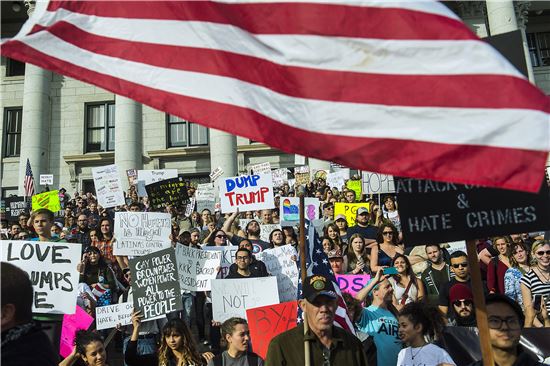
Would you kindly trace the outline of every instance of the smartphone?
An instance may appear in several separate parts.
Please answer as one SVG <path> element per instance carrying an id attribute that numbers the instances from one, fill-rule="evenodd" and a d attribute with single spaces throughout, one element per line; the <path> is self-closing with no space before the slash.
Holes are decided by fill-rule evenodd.
<path id="1" fill-rule="evenodd" d="M 535 297 L 534 298 L 533 305 L 535 311 L 538 312 L 541 310 L 542 300 L 542 294 L 537 294 L 533 296 Z"/>
<path id="2" fill-rule="evenodd" d="M 391 275 L 398 274 L 398 272 L 396 268 L 394 267 L 383 268 L 383 274 L 386 275 Z"/>

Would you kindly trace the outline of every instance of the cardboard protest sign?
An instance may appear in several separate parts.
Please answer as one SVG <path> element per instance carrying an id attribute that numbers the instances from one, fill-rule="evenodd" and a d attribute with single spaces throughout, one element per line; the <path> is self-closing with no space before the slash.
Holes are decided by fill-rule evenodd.
<path id="1" fill-rule="evenodd" d="M 327 174 L 326 182 L 327 186 L 331 187 L 332 188 L 337 188 L 340 192 L 342 189 L 345 185 L 346 180 L 350 180 L 350 169 L 342 169 L 335 172 Z"/>
<path id="2" fill-rule="evenodd" d="M 53 185 L 53 175 L 51 174 L 41 174 L 40 177 L 40 185 Z"/>
<path id="3" fill-rule="evenodd" d="M 299 166 L 294 168 L 294 172 L 295 184 L 299 186 L 300 185 L 306 185 L 311 181 L 310 178 L 309 166 Z"/>
<path id="4" fill-rule="evenodd" d="M 115 212 L 114 229 L 114 233 L 116 240 L 113 244 L 113 251 L 114 255 L 121 255 L 140 256 L 171 247 L 171 240 L 168 238 L 171 233 L 171 216 L 169 213 L 147 212 Z"/>
<path id="5" fill-rule="evenodd" d="M 138 170 L 137 175 L 137 191 L 139 196 L 142 197 L 147 196 L 147 194 L 145 186 L 154 183 L 167 179 L 176 178 L 178 175 L 177 169 L 166 169 L 162 170 Z"/>
<path id="6" fill-rule="evenodd" d="M 299 201 L 300 201 L 299 197 L 281 197 L 280 202 L 281 202 L 279 210 L 280 210 L 280 215 L 281 225 L 286 226 L 291 226 L 297 224 L 299 221 Z M 312 221 L 318 219 L 320 216 L 320 202 L 318 198 L 306 197 L 304 202 L 305 208 L 305 219 Z"/>
<path id="7" fill-rule="evenodd" d="M 70 315 L 66 314 L 63 317 L 60 340 L 60 345 L 59 354 L 64 358 L 71 354 L 74 347 L 74 341 L 76 332 L 82 329 L 87 330 L 94 321 L 93 317 L 80 307 L 76 306 L 76 312 Z M 30 349 L 27 351 L 31 352 L 34 350 Z"/>
<path id="8" fill-rule="evenodd" d="M 187 187 L 187 183 L 180 177 L 173 178 L 146 185 L 147 192 L 151 206 L 156 209 L 161 209 L 165 208 L 169 205 L 176 206 L 180 206 L 189 202 Z"/>
<path id="9" fill-rule="evenodd" d="M 297 300 L 277 304 L 253 308 L 246 311 L 247 315 L 249 330 L 253 349 L 256 354 L 265 359 L 270 341 L 276 336 L 288 330 L 296 327 L 297 323 Z"/>
<path id="10" fill-rule="evenodd" d="M 195 197 L 191 197 L 189 202 L 186 207 L 185 213 L 184 213 L 186 217 L 190 217 L 192 214 L 195 208 L 196 201 Z"/>
<path id="11" fill-rule="evenodd" d="M 329 172 L 328 170 L 322 169 L 314 169 L 316 170 L 311 170 L 310 174 L 312 179 L 321 179 L 326 180 L 327 176 L 327 175 Z"/>
<path id="12" fill-rule="evenodd" d="M 58 195 L 60 191 L 56 190 L 52 190 L 54 191 L 50 191 L 38 194 L 32 196 L 32 210 L 35 211 L 39 209 L 44 208 L 54 212 L 61 210 L 60 200 Z"/>
<path id="13" fill-rule="evenodd" d="M 405 245 L 415 245 L 472 239 L 516 233 L 550 230 L 550 195 L 548 186 L 544 181 L 539 192 L 535 194 L 524 192 L 450 183 L 394 177 L 399 204 L 399 210 Z"/>
<path id="14" fill-rule="evenodd" d="M 289 170 L 286 168 L 279 168 L 281 169 L 276 169 L 271 172 L 272 176 L 273 186 L 276 187 L 281 187 L 283 184 L 288 182 L 288 174 Z"/>
<path id="15" fill-rule="evenodd" d="M 98 201 L 98 204 L 105 208 L 113 207 L 125 204 L 125 201 L 122 186 L 118 172 L 118 168 L 115 164 L 106 166 L 92 168 L 92 173 Z"/>
<path id="16" fill-rule="evenodd" d="M 215 187 L 213 183 L 206 183 L 202 184 L 198 184 L 195 193 L 195 197 L 197 201 L 215 201 L 217 197 L 217 192 Z"/>
<path id="17" fill-rule="evenodd" d="M 73 243 L 62 243 L 31 241 L 1 241 L 1 261 L 11 263 L 28 273 L 34 289 L 33 313 L 57 313 L 74 314 L 78 292 L 79 274 L 76 268 L 81 258 L 81 244 Z"/>
<path id="18" fill-rule="evenodd" d="M 360 180 L 348 180 L 346 183 L 346 188 L 355 192 L 357 201 L 361 199 L 362 195 L 362 181 Z"/>
<path id="19" fill-rule="evenodd" d="M 296 298 L 299 274 L 296 261 L 297 255 L 295 248 L 290 245 L 285 245 L 277 248 L 268 249 L 256 254 L 255 257 L 265 263 L 267 270 L 272 276 L 276 276 L 277 280 L 280 301 L 290 301 Z"/>
<path id="20" fill-rule="evenodd" d="M 220 278 L 224 278 L 229 272 L 229 268 L 235 261 L 235 255 L 239 247 L 237 246 L 232 245 L 228 246 L 203 246 L 201 250 L 210 251 L 216 251 L 221 253 L 220 274 L 216 277 Z"/>
<path id="21" fill-rule="evenodd" d="M 210 291 L 211 285 L 211 280 L 216 278 L 218 272 L 217 270 L 221 263 L 222 257 L 222 252 L 218 251 L 207 251 L 183 245 L 177 245 L 175 250 L 180 287 L 184 290 L 195 291 Z"/>
<path id="22" fill-rule="evenodd" d="M 141 311 L 145 319 L 149 319 L 172 312 L 182 310 L 181 292 L 178 277 L 175 253 L 173 248 L 169 248 L 143 256 L 130 259 L 129 264 L 132 275 L 133 303 L 135 308 Z"/>
<path id="23" fill-rule="evenodd" d="M 138 180 L 138 170 L 136 169 L 130 169 L 126 170 L 126 173 L 129 185 L 131 186 L 135 186 L 137 184 Z"/>
<path id="24" fill-rule="evenodd" d="M 367 284 L 371 277 L 370 275 L 342 275 L 336 274 L 335 276 L 340 289 L 343 292 L 347 292 L 354 296 L 358 292 Z"/>
<path id="25" fill-rule="evenodd" d="M 370 203 L 352 203 L 336 202 L 334 208 L 334 216 L 341 214 L 345 215 L 347 220 L 348 226 L 354 226 L 355 224 L 357 213 L 357 209 L 361 207 L 365 207 L 370 210 Z"/>
<path id="26" fill-rule="evenodd" d="M 378 173 L 372 172 L 362 171 L 362 188 L 364 194 L 377 194 L 394 193 L 395 189 L 394 180 L 392 175 L 386 175 Z"/>
<path id="27" fill-rule="evenodd" d="M 260 278 L 236 279 L 215 279 L 211 281 L 211 285 L 213 316 L 213 320 L 222 322 L 232 317 L 237 317 L 246 318 L 246 309 L 267 305 L 278 304 L 279 300 L 276 277 L 258 277 Z"/>
<path id="28" fill-rule="evenodd" d="M 250 166 L 250 170 L 251 174 L 271 174 L 271 166 L 269 162 L 265 162 L 263 163 L 252 165 Z"/>
<path id="29" fill-rule="evenodd" d="M 16 221 L 21 213 L 29 213 L 31 209 L 31 200 L 27 200 L 23 197 L 9 197 L 4 199 L 5 205 L 5 209 L 6 219 L 9 221 Z"/>
<path id="30" fill-rule="evenodd" d="M 100 307 L 96 307 L 96 329 L 99 330 L 114 328 L 119 324 L 122 326 L 128 325 L 132 323 L 131 316 L 134 306 L 133 302 L 126 302 Z M 160 315 L 157 317 L 144 320 L 144 322 L 159 319 L 165 318 L 165 315 Z"/>
<path id="31" fill-rule="evenodd" d="M 223 175 L 223 171 L 221 167 L 219 167 L 217 168 L 211 172 L 209 176 L 212 182 L 213 182 L 217 179 L 222 175 Z"/>
<path id="32" fill-rule="evenodd" d="M 272 180 L 271 174 L 262 174 L 258 175 L 245 175 L 238 177 L 225 178 L 220 186 L 220 196 L 222 212 L 227 213 L 234 212 L 238 210 L 243 211 L 253 211 L 263 209 L 270 209 L 275 207 L 274 200 Z"/>

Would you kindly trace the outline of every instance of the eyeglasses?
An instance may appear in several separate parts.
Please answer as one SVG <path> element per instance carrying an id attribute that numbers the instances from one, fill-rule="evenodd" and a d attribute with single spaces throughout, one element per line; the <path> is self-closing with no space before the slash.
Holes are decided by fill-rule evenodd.
<path id="1" fill-rule="evenodd" d="M 520 323 L 517 317 L 511 317 L 503 318 L 492 316 L 488 318 L 488 324 L 489 328 L 494 329 L 501 329 L 504 322 L 505 323 L 507 324 L 507 328 L 511 330 L 516 330 L 520 329 Z"/>
<path id="2" fill-rule="evenodd" d="M 546 250 L 548 251 L 538 251 L 535 253 L 539 256 L 543 256 L 544 254 L 549 255 L 550 255 L 550 250 Z"/>
<path id="3" fill-rule="evenodd" d="M 236 260 L 245 261 L 251 258 L 248 256 L 238 256 L 237 255 Z"/>
<path id="4" fill-rule="evenodd" d="M 393 232 L 391 231 L 387 231 L 389 232 L 384 232 L 381 234 L 386 235 L 393 235 Z"/>
<path id="5" fill-rule="evenodd" d="M 466 268 L 468 267 L 468 263 L 460 263 L 456 264 L 452 264 L 452 267 L 455 268 L 463 267 Z"/>
<path id="6" fill-rule="evenodd" d="M 457 300 L 453 302 L 453 305 L 457 307 L 462 307 L 471 306 L 473 304 L 472 300 Z"/>
<path id="7" fill-rule="evenodd" d="M 219 238 L 224 238 L 224 239 L 228 236 L 224 235 L 217 235 L 214 237 Z"/>

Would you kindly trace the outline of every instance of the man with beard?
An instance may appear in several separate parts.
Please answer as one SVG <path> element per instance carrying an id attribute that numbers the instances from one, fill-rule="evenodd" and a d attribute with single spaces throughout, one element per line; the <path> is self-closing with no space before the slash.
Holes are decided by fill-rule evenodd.
<path id="1" fill-rule="evenodd" d="M 82 253 L 83 255 L 91 244 L 91 240 L 89 235 L 88 218 L 86 214 L 80 214 L 77 219 L 77 231 L 72 237 L 72 242 L 81 243 L 82 245 Z"/>
<path id="2" fill-rule="evenodd" d="M 247 236 L 246 238 L 241 237 L 232 233 L 231 227 L 233 223 L 239 214 L 238 211 L 231 214 L 224 223 L 222 230 L 225 232 L 232 245 L 239 245 L 242 240 L 247 239 L 252 243 L 253 247 L 253 254 L 256 254 L 270 248 L 270 244 L 260 239 L 260 235 L 261 229 L 259 223 L 255 220 L 251 220 L 247 225 L 245 229 Z"/>
<path id="3" fill-rule="evenodd" d="M 449 282 L 452 277 L 449 265 L 443 260 L 443 252 L 438 244 L 430 244 L 425 246 L 425 251 L 428 258 L 428 267 L 423 272 L 420 279 L 423 281 L 426 291 L 427 299 L 427 303 L 432 306 L 438 306 L 439 289 L 445 284 Z"/>
<path id="4" fill-rule="evenodd" d="M 370 225 L 369 220 L 369 210 L 365 207 L 361 207 L 357 209 L 356 221 L 356 225 L 352 226 L 347 229 L 347 237 L 350 238 L 354 234 L 358 233 L 365 239 L 377 240 L 378 229 L 376 226 Z"/>
<path id="5" fill-rule="evenodd" d="M 461 283 L 457 283 L 450 288 L 450 297 L 451 307 L 448 315 L 449 323 L 456 326 L 475 327 L 476 325 L 476 320 L 473 299 L 473 295 L 469 287 Z"/>

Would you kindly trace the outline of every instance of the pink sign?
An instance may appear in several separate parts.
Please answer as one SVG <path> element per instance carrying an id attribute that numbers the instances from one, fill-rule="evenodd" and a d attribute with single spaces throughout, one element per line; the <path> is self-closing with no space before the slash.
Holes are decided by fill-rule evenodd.
<path id="1" fill-rule="evenodd" d="M 354 295 L 362 289 L 367 283 L 371 279 L 370 275 L 338 275 L 337 273 L 336 278 L 341 291 L 351 293 L 349 294 Z"/>
<path id="2" fill-rule="evenodd" d="M 59 352 L 62 357 L 67 357 L 72 351 L 74 347 L 74 342 L 75 334 L 78 330 L 83 329 L 87 330 L 94 320 L 92 316 L 91 316 L 79 306 L 76 306 L 76 310 L 75 314 L 70 315 L 66 314 L 63 316 L 63 320 L 60 341 L 60 348 Z"/>

